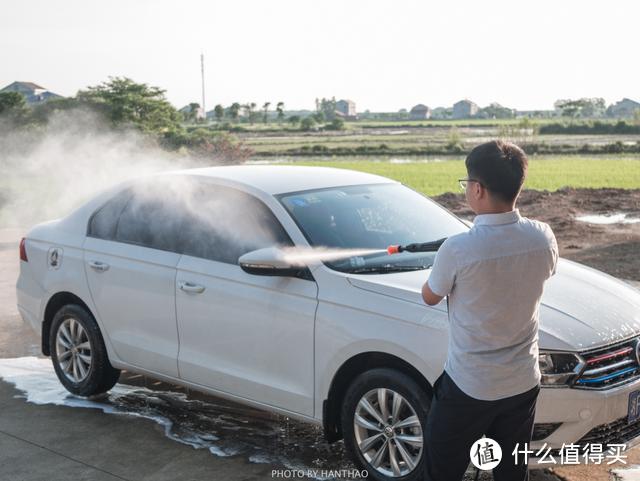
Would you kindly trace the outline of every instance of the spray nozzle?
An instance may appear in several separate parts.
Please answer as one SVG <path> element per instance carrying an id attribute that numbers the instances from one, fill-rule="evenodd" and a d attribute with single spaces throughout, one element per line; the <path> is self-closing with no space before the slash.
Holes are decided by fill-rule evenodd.
<path id="1" fill-rule="evenodd" d="M 404 252 L 436 252 L 446 239 L 446 237 L 438 240 L 425 243 L 417 243 L 409 244 L 404 246 L 400 245 L 392 245 L 387 248 L 388 255 Z"/>

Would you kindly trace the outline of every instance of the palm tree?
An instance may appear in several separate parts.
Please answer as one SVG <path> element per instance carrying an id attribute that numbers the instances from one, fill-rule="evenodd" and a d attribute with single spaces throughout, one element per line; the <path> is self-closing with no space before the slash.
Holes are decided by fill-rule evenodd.
<path id="1" fill-rule="evenodd" d="M 229 110 L 229 114 L 231 118 L 234 122 L 238 120 L 239 112 L 241 107 L 239 103 L 235 102 L 230 106 Z"/>
<path id="2" fill-rule="evenodd" d="M 277 103 L 276 112 L 277 110 L 277 118 L 279 123 L 283 123 L 282 122 L 284 118 L 284 102 L 281 101 Z"/>
<path id="3" fill-rule="evenodd" d="M 270 102 L 265 102 L 263 106 L 263 121 L 266 125 L 268 121 L 267 114 L 268 116 L 268 109 L 270 105 Z"/>

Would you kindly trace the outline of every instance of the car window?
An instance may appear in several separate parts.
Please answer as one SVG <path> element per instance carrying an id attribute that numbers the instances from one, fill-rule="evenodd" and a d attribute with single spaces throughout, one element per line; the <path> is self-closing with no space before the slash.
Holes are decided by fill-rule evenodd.
<path id="1" fill-rule="evenodd" d="M 271 210 L 259 199 L 233 188 L 204 182 L 192 191 L 188 205 L 184 206 L 185 222 L 182 228 L 180 241 L 183 254 L 236 265 L 240 256 L 253 250 L 277 245 L 290 247 L 293 243 Z"/>
<path id="2" fill-rule="evenodd" d="M 264 203 L 255 197 L 233 188 L 218 185 L 208 180 L 195 179 L 189 176 L 173 176 L 163 179 L 155 178 L 149 181 L 141 182 L 113 198 L 95 213 L 90 221 L 88 236 L 163 250 L 236 265 L 240 256 L 253 250 L 276 245 L 289 246 L 294 244 L 271 211 Z"/>
<path id="3" fill-rule="evenodd" d="M 152 183 L 138 184 L 121 213 L 116 228 L 115 241 L 133 244 L 156 249 L 175 252 L 180 252 L 179 239 L 179 233 L 184 219 L 181 211 L 180 200 L 171 192 L 172 186 L 164 182 L 157 182 Z"/>
<path id="4" fill-rule="evenodd" d="M 129 188 L 113 197 L 94 213 L 89 222 L 87 236 L 107 240 L 115 240 L 116 230 L 119 217 L 132 195 L 132 191 Z"/>
<path id="5" fill-rule="evenodd" d="M 346 272 L 379 266 L 417 267 L 432 265 L 436 252 L 405 252 L 389 257 L 386 250 L 389 245 L 403 245 L 433 241 L 468 231 L 468 227 L 454 215 L 430 199 L 399 183 L 343 186 L 281 194 L 277 197 L 299 227 L 312 246 L 345 249 L 370 249 L 379 251 L 369 254 L 346 257 L 325 264 L 333 269 Z"/>

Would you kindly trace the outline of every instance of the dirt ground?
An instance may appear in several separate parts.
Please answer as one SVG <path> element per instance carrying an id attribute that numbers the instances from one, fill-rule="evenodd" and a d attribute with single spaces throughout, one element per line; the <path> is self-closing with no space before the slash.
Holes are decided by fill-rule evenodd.
<path id="1" fill-rule="evenodd" d="M 625 213 L 629 217 L 640 218 L 640 190 L 573 188 L 567 187 L 554 192 L 544 191 L 524 190 L 518 198 L 516 205 L 521 215 L 548 223 L 552 229 L 558 242 L 560 256 L 603 271 L 618 278 L 640 282 L 640 223 L 597 225 L 575 220 L 576 216 L 596 214 L 607 215 L 617 213 Z M 471 220 L 475 215 L 468 207 L 463 194 L 447 193 L 433 198 L 459 216 Z"/>

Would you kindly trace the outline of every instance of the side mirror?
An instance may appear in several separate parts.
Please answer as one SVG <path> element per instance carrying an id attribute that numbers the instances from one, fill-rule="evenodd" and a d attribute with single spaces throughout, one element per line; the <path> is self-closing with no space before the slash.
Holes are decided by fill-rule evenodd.
<path id="1" fill-rule="evenodd" d="M 240 266 L 245 272 L 255 275 L 271 276 L 300 277 L 304 272 L 308 270 L 305 265 L 294 265 L 287 259 L 285 253 L 277 247 L 269 247 L 252 251 L 240 256 L 238 261 Z"/>

